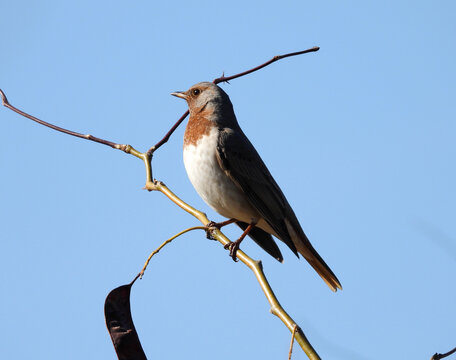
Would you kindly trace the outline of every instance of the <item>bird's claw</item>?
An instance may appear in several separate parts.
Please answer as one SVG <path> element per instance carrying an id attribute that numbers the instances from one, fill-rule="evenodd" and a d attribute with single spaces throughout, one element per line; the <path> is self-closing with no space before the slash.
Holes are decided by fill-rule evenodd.
<path id="1" fill-rule="evenodd" d="M 210 240 L 215 240 L 213 236 L 212 235 L 212 230 L 213 232 L 214 228 L 219 229 L 216 222 L 212 221 L 205 225 L 206 229 L 205 228 L 206 234 L 206 238 Z"/>
<path id="2" fill-rule="evenodd" d="M 238 262 L 237 255 L 237 250 L 239 250 L 239 242 L 237 241 L 233 242 L 231 242 L 225 245 L 224 248 L 225 249 L 230 250 L 229 256 L 234 260 L 232 261 Z"/>
<path id="3" fill-rule="evenodd" d="M 211 221 L 207 224 L 205 225 L 206 229 L 206 235 L 208 239 L 215 240 L 213 236 L 212 235 L 212 231 L 216 230 L 215 229 L 219 230 L 223 227 L 232 223 L 235 222 L 235 219 L 229 219 L 229 220 L 221 222 L 216 223 L 218 222 Z"/>

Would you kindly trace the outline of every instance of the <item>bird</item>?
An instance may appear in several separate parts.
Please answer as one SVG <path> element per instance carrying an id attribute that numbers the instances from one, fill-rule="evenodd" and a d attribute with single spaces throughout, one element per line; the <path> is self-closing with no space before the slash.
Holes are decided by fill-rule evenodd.
<path id="1" fill-rule="evenodd" d="M 337 277 L 314 248 L 305 234 L 292 208 L 260 156 L 239 125 L 229 96 L 221 87 L 211 82 L 201 82 L 192 86 L 186 91 L 177 91 L 170 94 L 187 101 L 190 116 L 184 133 L 183 154 L 185 169 L 192 185 L 203 200 L 218 213 L 230 220 L 215 225 L 219 227 L 235 222 L 244 232 L 239 239 L 228 244 L 232 258 L 236 261 L 236 253 L 242 240 L 248 235 L 264 250 L 279 261 L 283 263 L 283 257 L 280 250 L 272 236 L 284 242 L 298 258 L 300 253 L 334 292 L 342 287 Z"/>

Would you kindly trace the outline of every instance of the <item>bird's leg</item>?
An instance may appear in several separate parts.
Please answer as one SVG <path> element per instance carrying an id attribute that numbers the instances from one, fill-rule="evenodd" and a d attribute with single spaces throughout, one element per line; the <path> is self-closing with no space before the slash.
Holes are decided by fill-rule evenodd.
<path id="1" fill-rule="evenodd" d="M 240 244 L 249 233 L 251 230 L 256 224 L 256 222 L 251 222 L 240 237 L 235 241 L 229 243 L 224 246 L 225 249 L 229 249 L 230 251 L 230 256 L 232 257 L 233 261 L 237 262 L 238 261 L 236 255 L 237 251 L 239 248 Z"/>
<path id="2" fill-rule="evenodd" d="M 217 223 L 212 221 L 207 224 L 206 227 L 206 237 L 209 239 L 214 240 L 211 234 L 211 230 L 212 231 L 214 227 L 220 230 L 223 227 L 232 223 L 236 221 L 236 219 L 230 219 L 225 221 Z"/>
<path id="3" fill-rule="evenodd" d="M 205 226 L 212 227 L 217 227 L 215 228 L 219 229 L 225 226 L 233 223 L 238 220 L 232 218 L 232 219 L 227 220 L 222 222 L 216 223 L 211 221 L 208 225 Z"/>

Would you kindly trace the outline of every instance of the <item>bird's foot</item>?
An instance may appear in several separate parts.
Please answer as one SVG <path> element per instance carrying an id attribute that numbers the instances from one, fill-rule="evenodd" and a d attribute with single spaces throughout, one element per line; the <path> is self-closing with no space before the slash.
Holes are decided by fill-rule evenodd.
<path id="1" fill-rule="evenodd" d="M 239 249 L 240 244 L 243 240 L 249 233 L 254 226 L 255 226 L 256 222 L 251 222 L 248 226 L 244 231 L 242 235 L 236 241 L 232 242 L 229 243 L 224 246 L 225 249 L 229 249 L 230 251 L 230 255 L 233 260 L 233 261 L 237 262 L 237 252 Z M 236 220 L 232 219 L 225 222 L 226 223 L 233 222 Z"/>
<path id="2" fill-rule="evenodd" d="M 229 249 L 230 253 L 229 254 L 233 261 L 238 262 L 237 255 L 237 251 L 239 250 L 239 246 L 242 240 L 243 239 L 239 239 L 237 240 L 229 243 L 224 246 L 224 249 Z"/>
<path id="3" fill-rule="evenodd" d="M 212 221 L 205 225 L 206 230 L 205 228 L 206 234 L 206 238 L 210 240 L 215 240 L 213 236 L 212 235 L 212 231 L 215 229 L 220 229 L 217 227 L 217 223 L 216 223 Z"/>
<path id="4" fill-rule="evenodd" d="M 213 236 L 212 237 L 212 232 L 214 229 L 218 229 L 219 230 L 223 227 L 232 223 L 235 222 L 235 219 L 229 219 L 229 220 L 217 223 L 213 221 L 212 221 L 205 225 L 206 229 L 206 237 L 211 240 L 215 240 Z"/>

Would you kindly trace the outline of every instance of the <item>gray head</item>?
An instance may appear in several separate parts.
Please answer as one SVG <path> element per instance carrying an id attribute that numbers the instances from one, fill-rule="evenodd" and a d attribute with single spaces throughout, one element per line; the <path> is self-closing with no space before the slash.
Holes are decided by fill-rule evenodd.
<path id="1" fill-rule="evenodd" d="M 201 82 L 192 86 L 189 90 L 182 92 L 174 92 L 170 94 L 183 99 L 185 99 L 188 103 L 190 114 L 194 115 L 204 110 L 214 112 L 215 115 L 220 115 L 217 117 L 227 118 L 233 118 L 234 114 L 233 107 L 228 95 L 220 87 L 213 83 L 209 82 Z"/>

